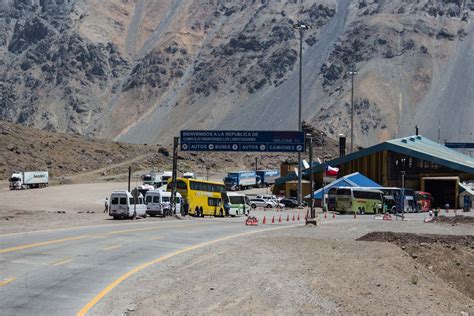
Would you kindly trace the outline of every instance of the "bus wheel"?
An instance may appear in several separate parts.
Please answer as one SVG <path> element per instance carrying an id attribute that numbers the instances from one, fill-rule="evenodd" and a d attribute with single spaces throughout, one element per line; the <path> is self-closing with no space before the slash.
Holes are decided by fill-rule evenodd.
<path id="1" fill-rule="evenodd" d="M 203 209 L 204 208 L 200 207 L 200 216 L 203 217 L 204 217 Z"/>

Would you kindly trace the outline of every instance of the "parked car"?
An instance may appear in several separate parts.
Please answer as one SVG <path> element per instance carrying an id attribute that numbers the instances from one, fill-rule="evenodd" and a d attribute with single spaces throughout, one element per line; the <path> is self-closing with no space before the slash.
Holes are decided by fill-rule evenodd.
<path id="1" fill-rule="evenodd" d="M 279 203 L 279 202 L 278 198 L 274 195 L 257 195 L 256 199 L 263 199 L 268 202 L 273 202 L 275 205 L 275 207 L 279 207 L 283 208 L 284 206 L 283 204 Z"/>
<path id="2" fill-rule="evenodd" d="M 255 198 L 250 200 L 250 206 L 253 208 L 259 207 L 272 208 L 277 206 L 277 202 L 276 204 L 275 202 L 270 200 L 266 200 L 262 198 Z"/>
<path id="3" fill-rule="evenodd" d="M 281 199 L 279 203 L 284 205 L 284 207 L 293 208 L 298 207 L 298 202 L 295 200 L 294 199 L 284 198 L 285 199 Z"/>

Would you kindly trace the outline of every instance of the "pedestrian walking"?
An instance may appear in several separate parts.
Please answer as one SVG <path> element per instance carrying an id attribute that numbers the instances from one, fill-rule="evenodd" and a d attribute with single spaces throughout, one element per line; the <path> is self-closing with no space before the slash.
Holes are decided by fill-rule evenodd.
<path id="1" fill-rule="evenodd" d="M 108 212 L 109 204 L 108 198 L 106 196 L 104 206 L 105 207 L 104 212 L 105 213 L 107 213 Z"/>

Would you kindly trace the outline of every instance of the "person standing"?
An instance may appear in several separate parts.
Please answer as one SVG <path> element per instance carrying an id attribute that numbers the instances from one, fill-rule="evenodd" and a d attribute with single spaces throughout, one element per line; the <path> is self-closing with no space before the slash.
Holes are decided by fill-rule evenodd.
<path id="1" fill-rule="evenodd" d="M 108 212 L 109 204 L 108 197 L 106 197 L 105 199 L 104 208 L 105 206 L 104 213 L 106 213 Z"/>

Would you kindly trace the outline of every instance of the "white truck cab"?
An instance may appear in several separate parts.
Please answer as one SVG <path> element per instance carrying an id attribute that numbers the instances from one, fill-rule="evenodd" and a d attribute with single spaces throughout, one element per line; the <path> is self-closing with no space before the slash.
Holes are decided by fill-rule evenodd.
<path id="1" fill-rule="evenodd" d="M 157 216 L 155 215 L 165 216 L 171 214 L 171 192 L 168 192 L 160 190 L 151 190 L 146 193 L 145 201 L 147 208 L 146 213 L 151 216 Z M 181 204 L 182 198 L 181 194 L 177 192 L 176 195 L 176 212 L 178 215 L 181 211 Z"/>
<path id="2" fill-rule="evenodd" d="M 128 191 L 124 190 L 122 191 L 113 191 L 110 197 L 109 214 L 111 216 L 115 219 L 120 218 L 129 218 L 134 219 L 137 217 L 143 217 L 143 218 L 147 216 L 146 211 L 146 205 L 142 194 L 139 194 L 136 203 L 135 203 L 133 195 Z"/>
<path id="3" fill-rule="evenodd" d="M 186 172 L 183 174 L 183 178 L 195 179 L 195 176 L 193 172 Z"/>

